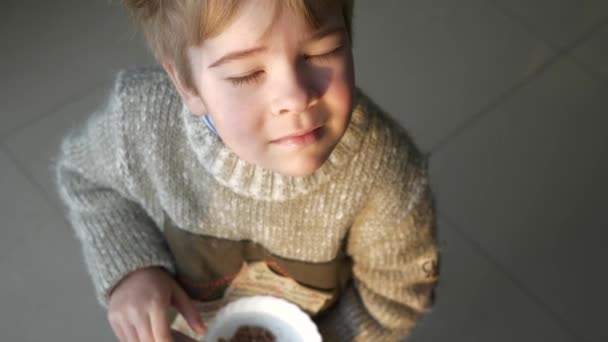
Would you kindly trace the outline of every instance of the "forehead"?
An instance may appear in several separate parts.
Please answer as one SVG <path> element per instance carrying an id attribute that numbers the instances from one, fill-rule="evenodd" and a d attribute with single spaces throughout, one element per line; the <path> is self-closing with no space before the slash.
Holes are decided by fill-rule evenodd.
<path id="1" fill-rule="evenodd" d="M 306 40 L 316 29 L 303 13 L 299 13 L 284 4 L 280 5 L 274 1 L 245 1 L 232 21 L 216 36 L 205 40 L 201 45 L 206 51 L 222 53 L 216 50 L 242 49 L 256 45 L 277 35 L 287 35 L 298 42 Z M 336 8 L 318 14 L 319 28 L 344 25 L 342 16 L 338 6 L 333 6 Z"/>

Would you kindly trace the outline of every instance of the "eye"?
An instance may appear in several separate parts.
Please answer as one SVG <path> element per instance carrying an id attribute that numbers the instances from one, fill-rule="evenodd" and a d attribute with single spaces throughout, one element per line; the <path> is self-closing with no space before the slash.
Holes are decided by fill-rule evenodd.
<path id="1" fill-rule="evenodd" d="M 321 54 L 317 55 L 305 55 L 304 57 L 307 61 L 311 61 L 326 62 L 333 58 L 341 53 L 343 46 L 341 45 L 336 48 L 326 53 Z"/>
<path id="2" fill-rule="evenodd" d="M 236 86 L 242 86 L 255 83 L 259 81 L 263 74 L 263 71 L 257 71 L 245 76 L 228 78 L 226 79 Z"/>

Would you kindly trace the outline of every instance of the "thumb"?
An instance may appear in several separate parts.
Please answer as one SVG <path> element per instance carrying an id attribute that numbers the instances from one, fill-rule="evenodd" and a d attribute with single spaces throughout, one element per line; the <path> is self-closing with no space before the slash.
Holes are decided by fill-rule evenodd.
<path id="1" fill-rule="evenodd" d="M 181 313 L 192 329 L 193 330 L 200 334 L 204 333 L 206 329 L 205 325 L 198 311 L 194 302 L 182 288 L 179 284 L 175 284 L 173 295 L 173 304 L 179 313 Z"/>

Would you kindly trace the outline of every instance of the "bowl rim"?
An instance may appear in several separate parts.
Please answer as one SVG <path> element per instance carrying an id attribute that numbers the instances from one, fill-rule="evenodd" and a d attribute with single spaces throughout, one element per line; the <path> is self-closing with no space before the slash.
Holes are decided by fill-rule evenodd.
<path id="1" fill-rule="evenodd" d="M 230 316 L 237 314 L 245 314 L 249 313 L 256 314 L 263 314 L 276 317 L 278 321 L 281 321 L 293 328 L 293 330 L 298 332 L 303 341 L 317 342 L 321 342 L 321 337 L 317 327 L 308 314 L 303 311 L 296 305 L 281 298 L 267 295 L 260 295 L 240 298 L 222 308 L 209 324 L 207 336 L 211 338 L 222 333 L 216 330 L 222 321 L 229 320 Z"/>

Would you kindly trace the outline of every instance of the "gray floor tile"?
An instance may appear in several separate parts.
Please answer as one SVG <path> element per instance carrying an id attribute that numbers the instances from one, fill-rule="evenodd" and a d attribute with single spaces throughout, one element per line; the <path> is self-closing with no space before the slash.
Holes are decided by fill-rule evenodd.
<path id="1" fill-rule="evenodd" d="M 573 51 L 572 56 L 578 61 L 582 63 L 590 69 L 593 72 L 598 74 L 608 83 L 608 24 L 603 29 L 597 32 L 580 46 Z"/>
<path id="2" fill-rule="evenodd" d="M 87 2 L 72 0 L 62 0 L 47 2 L 26 0 L 15 3 L 5 16 L 4 29 L 0 30 L 0 41 L 2 45 L 0 52 L 0 73 L 2 77 L 0 81 L 0 109 L 3 114 L 0 118 L 0 138 L 5 137 L 29 122 L 52 111 L 74 96 L 78 96 L 111 77 L 114 72 L 120 68 L 138 64 L 150 64 L 152 60 L 140 37 L 135 31 L 119 1 L 99 1 Z"/>
<path id="3" fill-rule="evenodd" d="M 5 143 L 12 156 L 23 166 L 25 171 L 42 187 L 59 208 L 58 194 L 55 188 L 53 166 L 58 153 L 61 141 L 68 131 L 79 126 L 95 111 L 104 105 L 110 91 L 111 82 L 103 84 L 81 98 L 61 108 L 8 138 Z"/>
<path id="4" fill-rule="evenodd" d="M 432 157 L 431 175 L 438 192 L 440 210 L 480 244 L 510 272 L 508 277 L 482 256 L 459 230 L 440 221 L 444 243 L 443 276 L 436 309 L 419 327 L 410 341 L 571 341 L 573 330 L 590 341 L 608 340 L 608 333 L 602 329 L 608 279 L 601 271 L 608 256 L 603 244 L 608 235 L 602 228 L 608 226 L 601 205 L 608 186 L 607 137 L 603 131 L 608 124 L 606 90 L 568 62 L 559 63 L 503 105 L 476 122 Z M 8 0 L 0 12 L 0 105 L 0 215 L 3 219 L 3 233 L 0 243 L 0 292 L 3 300 L 1 334 L 6 341 L 115 341 L 103 312 L 94 299 L 93 290 L 83 264 L 78 245 L 59 212 L 45 197 L 56 196 L 48 168 L 67 129 L 77 126 L 104 101 L 112 74 L 121 67 L 153 63 L 118 1 L 107 2 Z M 604 0 L 514 1 L 495 0 L 496 8 L 481 0 L 466 0 L 456 3 L 446 0 L 386 1 L 380 2 L 357 2 L 355 16 L 355 52 L 358 82 L 380 104 L 407 126 L 426 151 L 507 89 L 541 66 L 554 53 L 536 38 L 545 38 L 551 45 L 564 46 L 606 17 L 608 3 Z M 573 58 L 605 76 L 606 29 L 573 51 Z M 500 13 L 502 7 L 525 22 L 539 37 L 531 38 L 519 23 Z M 540 305 L 508 279 L 512 274 L 538 297 Z"/>
<path id="5" fill-rule="evenodd" d="M 452 1 L 448 0 L 428 0 L 400 1 L 394 0 L 377 2 L 358 1 L 355 7 L 355 35 L 354 50 L 358 84 L 371 95 L 373 99 L 408 128 L 423 150 L 427 151 L 456 127 L 471 117 L 516 83 L 538 68 L 552 53 L 545 45 L 529 37 L 527 33 L 483 0 Z"/>
<path id="6" fill-rule="evenodd" d="M 103 322 L 105 314 L 96 306 L 92 287 L 84 269 L 77 245 L 57 210 L 47 203 L 37 187 L 32 184 L 22 175 L 21 171 L 4 152 L 0 151 L 0 190 L 0 217 L 2 217 L 2 239 L 0 239 L 0 299 L 3 304 L 0 308 L 0 340 L 8 341 L 112 341 Z"/>
<path id="7" fill-rule="evenodd" d="M 566 47 L 573 43 L 583 34 L 588 30 L 604 20 L 608 19 L 608 2 L 604 0 L 537 0 L 533 1 L 525 0 L 488 0 L 495 3 L 499 6 L 515 16 L 517 21 L 522 21 L 527 26 L 531 28 L 536 35 L 550 42 L 555 46 L 562 47 Z"/>
<path id="8" fill-rule="evenodd" d="M 439 234 L 443 247 L 441 267 L 441 280 L 437 292 L 436 306 L 430 314 L 422 320 L 408 342 L 443 341 L 490 341 L 495 342 L 506 341 L 573 341 L 572 337 L 546 315 L 540 308 L 535 306 L 511 281 L 498 271 L 465 239 L 451 226 L 443 220 L 439 220 Z"/>
<path id="9" fill-rule="evenodd" d="M 7 254 L 20 247 L 27 240 L 38 234 L 46 228 L 48 216 L 54 212 L 53 207 L 48 204 L 44 197 L 40 195 L 38 188 L 22 175 L 21 171 L 14 162 L 4 150 L 0 150 L 0 194 L 0 216 L 2 219 L 2 236 L 0 239 L 0 261 L 4 260 Z"/>
<path id="10" fill-rule="evenodd" d="M 604 244 L 608 236 L 604 197 L 608 189 L 608 159 L 608 135 L 604 132 L 608 124 L 608 101 L 605 88 L 566 59 L 555 65 L 509 100 L 470 127 L 432 157 L 431 172 L 444 213 L 463 227 L 518 278 L 528 286 L 576 331 L 590 340 L 608 340 L 608 331 L 603 328 L 604 307 L 608 306 L 608 297 L 604 290 L 608 285 L 608 275 L 603 271 L 608 254 Z"/>
<path id="11" fill-rule="evenodd" d="M 6 31 L 10 28 L 6 26 L 7 21 L 8 23 L 8 18 L 10 18 L 13 14 L 13 13 L 15 6 L 15 0 L 8 0 L 3 2 L 2 12 L 1 10 L 0 13 L 0 32 Z"/>
<path id="12" fill-rule="evenodd" d="M 92 284 L 86 272 L 79 245 L 73 236 L 69 233 L 65 222 L 56 211 L 42 211 L 43 205 L 36 205 L 36 213 L 30 216 L 44 221 L 44 227 L 38 231 L 36 235 L 29 236 L 28 241 L 13 249 L 0 260 L 0 272 L 2 276 L 0 283 L 0 298 L 3 304 L 0 310 L 0 329 L 3 341 L 96 341 L 103 342 L 116 341 L 106 317 L 106 313 L 96 301 Z M 33 219 L 22 219 L 22 225 Z"/>

